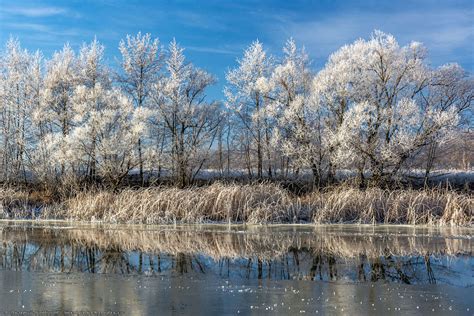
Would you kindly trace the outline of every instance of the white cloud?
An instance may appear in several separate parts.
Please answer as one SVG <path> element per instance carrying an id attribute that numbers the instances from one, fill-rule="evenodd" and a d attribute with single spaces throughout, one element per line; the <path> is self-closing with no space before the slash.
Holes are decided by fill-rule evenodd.
<path id="1" fill-rule="evenodd" d="M 38 41 L 42 45 L 46 43 L 55 43 L 56 45 L 60 45 L 65 42 L 84 33 L 84 31 L 82 30 L 71 28 L 55 28 L 42 24 L 38 23 L 20 22 L 8 22 L 4 24 L 12 33 L 20 36 L 20 40 L 31 43 L 38 43 Z"/>
<path id="2" fill-rule="evenodd" d="M 186 49 L 193 51 L 207 53 L 219 54 L 236 55 L 240 54 L 240 52 L 239 51 L 222 48 L 205 47 L 199 46 L 185 46 Z"/>
<path id="3" fill-rule="evenodd" d="M 462 10 L 445 8 L 431 11 L 427 8 L 417 10 L 411 9 L 406 11 L 392 12 L 365 12 L 360 11 L 344 12 L 328 15 L 312 20 L 300 21 L 292 20 L 281 30 L 285 37 L 294 37 L 300 44 L 305 45 L 309 52 L 313 57 L 326 59 L 331 53 L 343 45 L 352 42 L 358 38 L 368 38 L 374 29 L 379 29 L 385 32 L 393 34 L 399 41 L 403 45 L 413 40 L 423 42 L 428 48 L 433 59 L 449 56 L 456 58 L 458 48 L 464 48 L 473 52 L 472 42 L 474 38 L 474 12 L 467 10 Z M 285 39 L 277 38 L 278 42 Z"/>
<path id="4" fill-rule="evenodd" d="M 50 32 L 50 28 L 46 26 L 41 24 L 33 23 L 6 23 L 5 26 L 7 26 L 9 29 L 26 31 L 45 32 Z"/>
<path id="5" fill-rule="evenodd" d="M 20 15 L 30 17 L 45 17 L 65 14 L 68 13 L 66 9 L 58 7 L 46 6 L 41 7 L 5 7 L 0 10 L 4 12 L 13 15 Z"/>

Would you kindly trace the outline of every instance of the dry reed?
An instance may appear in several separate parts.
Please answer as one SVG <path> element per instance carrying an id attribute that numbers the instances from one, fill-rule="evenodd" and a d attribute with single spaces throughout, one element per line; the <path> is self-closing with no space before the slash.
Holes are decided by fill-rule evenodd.
<path id="1" fill-rule="evenodd" d="M 109 222 L 172 223 L 176 222 L 199 223 L 212 221 L 223 222 L 272 223 L 290 222 L 298 216 L 294 201 L 285 190 L 277 186 L 265 184 L 241 185 L 233 185 L 213 184 L 206 187 L 199 187 L 183 189 L 165 187 L 134 190 L 128 189 L 115 194 L 110 192 L 88 192 L 79 194 L 66 202 L 67 218 L 79 220 L 88 220 L 92 218 Z"/>
<path id="2" fill-rule="evenodd" d="M 385 190 L 378 188 L 372 188 L 365 190 L 356 189 L 351 187 L 342 186 L 323 192 L 312 193 L 304 199 L 313 211 L 315 223 L 349 222 L 424 225 L 472 225 L 474 220 L 473 214 L 474 210 L 474 199 L 472 195 L 458 193 L 450 190 L 436 189 L 414 190 L 410 189 L 398 190 Z"/>
<path id="3" fill-rule="evenodd" d="M 257 184 L 229 184 L 215 183 L 208 186 L 183 189 L 167 187 L 145 188 L 135 190 L 127 189 L 116 193 L 105 191 L 91 191 L 81 192 L 59 203 L 43 205 L 42 212 L 36 216 L 43 218 L 56 218 L 85 221 L 101 221 L 106 222 L 164 224 L 174 223 L 241 222 L 252 224 L 306 222 L 325 223 L 372 223 L 455 226 L 471 226 L 474 222 L 474 198 L 472 194 L 456 192 L 448 189 L 402 190 L 385 190 L 377 188 L 362 190 L 347 186 L 341 186 L 311 193 L 301 197 L 293 195 L 278 185 L 269 183 Z M 0 216 L 7 217 L 21 217 L 25 215 L 17 210 L 24 210 L 32 206 L 28 203 L 28 194 L 12 190 L 0 190 L 0 200 L 3 206 Z"/>

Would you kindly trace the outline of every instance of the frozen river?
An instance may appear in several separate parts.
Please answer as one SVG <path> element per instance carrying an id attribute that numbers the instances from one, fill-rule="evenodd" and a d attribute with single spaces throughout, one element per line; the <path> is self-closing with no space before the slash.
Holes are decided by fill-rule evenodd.
<path id="1" fill-rule="evenodd" d="M 113 225 L 0 221 L 0 312 L 86 312 L 91 311 L 162 315 L 171 314 L 216 315 L 229 314 L 272 314 L 293 315 L 306 313 L 336 315 L 387 314 L 474 315 L 474 261 L 472 255 L 472 228 L 417 228 L 405 226 L 313 225 L 243 226 L 208 225 L 164 226 Z"/>

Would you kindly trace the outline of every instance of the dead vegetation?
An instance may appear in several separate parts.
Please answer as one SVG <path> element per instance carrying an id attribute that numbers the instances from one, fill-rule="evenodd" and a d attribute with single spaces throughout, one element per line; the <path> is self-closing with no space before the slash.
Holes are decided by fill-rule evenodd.
<path id="1" fill-rule="evenodd" d="M 313 211 L 313 218 L 316 223 L 350 222 L 423 225 L 469 225 L 473 224 L 474 200 L 473 195 L 459 193 L 446 189 L 433 189 L 415 190 L 411 189 L 389 190 L 374 188 L 363 190 L 345 186 L 341 186 L 322 192 L 312 193 L 305 198 L 303 204 L 307 204 Z"/>
<path id="2" fill-rule="evenodd" d="M 363 190 L 343 185 L 309 193 L 302 196 L 296 196 L 276 184 L 266 183 L 244 184 L 231 184 L 215 183 L 208 186 L 182 189 L 170 187 L 127 189 L 117 192 L 98 190 L 91 190 L 77 193 L 60 201 L 49 200 L 30 193 L 8 189 L 0 190 L 2 209 L 0 213 L 3 218 L 51 218 L 84 221 L 96 221 L 126 223 L 166 224 L 170 223 L 239 222 L 253 224 L 308 222 L 323 223 L 371 223 L 456 226 L 471 226 L 474 222 L 474 198 L 472 194 L 437 188 L 418 190 L 409 189 L 389 190 L 370 188 Z"/>

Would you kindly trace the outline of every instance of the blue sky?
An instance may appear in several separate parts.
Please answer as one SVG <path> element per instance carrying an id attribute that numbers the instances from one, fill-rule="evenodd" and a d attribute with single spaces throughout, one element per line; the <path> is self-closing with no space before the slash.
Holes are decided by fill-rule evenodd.
<path id="1" fill-rule="evenodd" d="M 18 37 L 24 47 L 30 50 L 41 49 L 47 58 L 67 41 L 76 49 L 85 41 L 90 41 L 95 35 L 106 46 L 107 58 L 110 65 L 115 65 L 119 56 L 118 41 L 127 34 L 150 32 L 165 45 L 174 37 L 185 49 L 188 60 L 216 75 L 219 83 L 208 94 L 213 98 L 222 98 L 222 88 L 225 83 L 225 70 L 236 65 L 236 60 L 248 44 L 258 38 L 272 54 L 279 54 L 286 39 L 292 37 L 301 45 L 305 46 L 316 70 L 323 66 L 329 54 L 341 46 L 361 37 L 368 38 L 375 28 L 395 35 L 402 45 L 414 40 L 423 42 L 429 50 L 430 62 L 434 67 L 449 62 L 457 62 L 470 72 L 474 74 L 474 0 L 448 1 L 425 0 L 415 1 L 400 0 L 384 1 L 334 1 L 324 0 L 316 1 L 296 0 L 260 1 L 188 0 L 172 1 L 94 0 L 46 1 L 0 0 L 0 41 L 4 44 L 10 35 Z"/>

